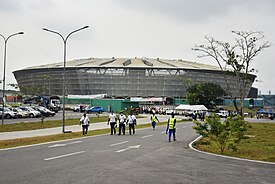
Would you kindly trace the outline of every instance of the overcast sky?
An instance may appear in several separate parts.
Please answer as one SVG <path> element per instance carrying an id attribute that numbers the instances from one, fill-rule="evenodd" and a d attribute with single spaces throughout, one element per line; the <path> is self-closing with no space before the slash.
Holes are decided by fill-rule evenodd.
<path id="1" fill-rule="evenodd" d="M 89 24 L 90 29 L 85 29 L 70 36 L 67 43 L 67 60 L 95 57 L 139 57 L 188 60 L 208 64 L 217 65 L 209 58 L 198 58 L 199 53 L 191 50 L 195 44 L 205 44 L 204 36 L 210 36 L 222 41 L 233 41 L 234 37 L 231 30 L 248 31 L 263 31 L 267 42 L 275 44 L 275 0 L 248 0 L 242 1 L 234 0 L 111 0 L 0 0 L 0 34 L 7 36 L 20 31 L 24 31 L 25 35 L 18 35 L 9 39 L 7 53 L 6 84 L 17 82 L 11 72 L 31 66 L 60 62 L 63 61 L 63 43 L 60 36 L 41 30 L 43 27 L 54 30 L 65 36 L 72 31 Z M 260 53 L 253 62 L 253 66 L 258 69 L 257 78 L 260 82 L 256 82 L 252 85 L 260 89 L 262 94 L 275 93 L 275 47 L 273 46 Z M 4 41 L 0 37 L 0 77 L 3 78 L 3 61 Z"/>

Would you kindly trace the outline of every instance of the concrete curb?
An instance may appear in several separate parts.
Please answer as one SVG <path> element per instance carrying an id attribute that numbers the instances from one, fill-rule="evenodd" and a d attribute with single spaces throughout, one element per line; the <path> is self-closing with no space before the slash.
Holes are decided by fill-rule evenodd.
<path id="1" fill-rule="evenodd" d="M 189 146 L 192 150 L 200 153 L 209 155 L 219 157 L 230 159 L 238 160 L 243 161 L 256 163 L 265 164 L 271 165 L 275 165 L 275 163 L 271 162 L 269 162 L 254 160 L 246 159 L 234 157 L 222 155 L 212 153 L 201 151 L 193 147 L 193 144 L 198 141 L 198 140 L 202 138 L 202 136 L 200 136 L 198 137 L 190 143 L 189 142 Z"/>

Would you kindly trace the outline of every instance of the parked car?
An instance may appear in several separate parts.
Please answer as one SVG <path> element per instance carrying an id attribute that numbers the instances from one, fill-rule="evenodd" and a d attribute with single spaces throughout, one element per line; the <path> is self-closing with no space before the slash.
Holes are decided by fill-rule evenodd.
<path id="1" fill-rule="evenodd" d="M 104 112 L 104 108 L 100 106 L 96 106 L 92 107 L 88 107 L 84 110 L 88 113 L 92 113 L 93 112 L 100 113 Z"/>
<path id="2" fill-rule="evenodd" d="M 29 117 L 29 115 L 28 111 L 25 111 L 19 108 L 13 108 L 12 111 L 17 113 L 17 117 L 20 118 L 25 118 Z"/>
<path id="3" fill-rule="evenodd" d="M 23 110 L 28 111 L 29 115 L 30 118 L 39 117 L 41 116 L 41 113 L 38 111 L 33 109 L 32 107 L 28 106 L 20 106 L 19 108 Z"/>
<path id="4" fill-rule="evenodd" d="M 220 111 L 214 114 L 216 114 L 216 115 L 221 117 L 222 118 L 227 118 L 225 117 L 229 116 L 229 112 L 225 110 L 222 110 Z"/>
<path id="5" fill-rule="evenodd" d="M 54 116 L 56 113 L 55 112 L 48 109 L 42 106 L 35 106 L 31 107 L 35 110 L 36 110 L 40 112 L 42 116 L 47 116 L 45 117 Z"/>
<path id="6" fill-rule="evenodd" d="M 78 105 L 76 106 L 75 106 L 71 108 L 73 111 L 74 112 L 85 112 L 85 110 L 86 106 L 82 105 Z"/>
<path id="7" fill-rule="evenodd" d="M 17 118 L 17 113 L 10 110 L 11 109 L 5 108 L 4 109 L 4 118 L 9 119 L 13 118 Z M 3 108 L 0 108 L 0 115 L 2 119 Z"/>
<path id="8" fill-rule="evenodd" d="M 170 115 L 173 113 L 174 114 L 176 114 L 176 111 L 168 108 L 169 109 L 165 109 L 165 114 Z"/>

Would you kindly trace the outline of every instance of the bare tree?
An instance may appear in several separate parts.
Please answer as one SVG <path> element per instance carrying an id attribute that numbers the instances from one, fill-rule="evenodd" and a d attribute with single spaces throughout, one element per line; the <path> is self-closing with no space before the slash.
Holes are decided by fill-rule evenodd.
<path id="1" fill-rule="evenodd" d="M 264 37 L 263 32 L 257 31 L 246 32 L 244 31 L 233 31 L 231 32 L 237 36 L 235 39 L 235 43 L 231 44 L 227 42 L 222 42 L 217 40 L 212 37 L 205 36 L 206 41 L 207 39 L 208 44 L 207 46 L 203 45 L 197 45 L 191 50 L 199 51 L 203 53 L 203 54 L 197 57 L 212 57 L 218 64 L 220 69 L 223 73 L 224 78 L 228 92 L 235 105 L 236 111 L 244 117 L 243 110 L 244 106 L 245 90 L 248 86 L 247 86 L 251 80 L 251 73 L 255 72 L 255 69 L 250 66 L 252 62 L 259 53 L 265 49 L 270 47 L 272 45 L 267 41 L 263 41 Z M 233 96 L 231 92 L 227 76 L 231 73 L 236 77 L 237 92 L 237 96 Z M 240 98 L 240 106 L 238 109 L 236 102 L 236 98 Z M 229 71 L 228 67 L 231 68 Z"/>

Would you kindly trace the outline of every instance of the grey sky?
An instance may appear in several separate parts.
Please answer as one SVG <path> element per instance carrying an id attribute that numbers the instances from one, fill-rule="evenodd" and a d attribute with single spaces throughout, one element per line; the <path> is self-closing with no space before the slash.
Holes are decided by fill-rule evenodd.
<path id="1" fill-rule="evenodd" d="M 13 37 L 8 41 L 7 64 L 7 83 L 14 83 L 15 81 L 12 71 L 31 66 L 59 62 L 63 60 L 63 42 L 59 36 L 41 30 L 45 27 L 59 32 L 65 36 L 70 32 L 88 24 L 90 28 L 71 35 L 68 41 L 67 60 L 92 57 L 139 57 L 177 59 L 188 60 L 216 65 L 210 58 L 197 59 L 198 53 L 190 49 L 196 44 L 205 44 L 204 36 L 208 35 L 222 41 L 233 41 L 232 30 L 249 31 L 263 31 L 268 42 L 275 43 L 275 13 L 275 1 L 269 0 L 248 0 L 244 1 L 232 0 L 126 0 L 0 0 L 0 33 L 6 36 L 23 30 L 26 34 Z M 256 74 L 261 82 L 253 84 L 260 89 L 262 93 L 275 92 L 275 77 L 273 77 L 275 66 L 274 45 L 260 54 L 252 64 L 260 71 Z M 0 38 L 0 79 L 3 75 L 3 55 L 4 43 Z"/>

